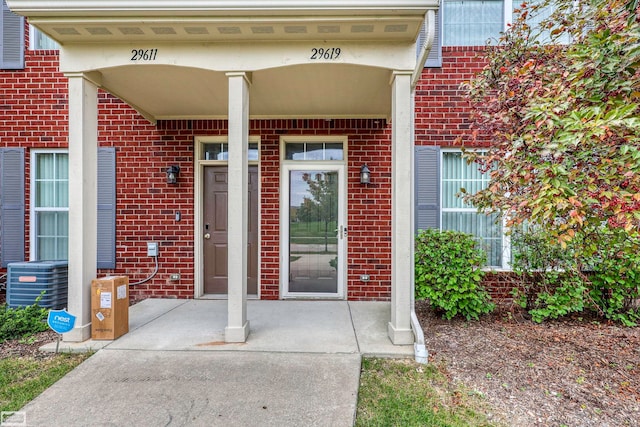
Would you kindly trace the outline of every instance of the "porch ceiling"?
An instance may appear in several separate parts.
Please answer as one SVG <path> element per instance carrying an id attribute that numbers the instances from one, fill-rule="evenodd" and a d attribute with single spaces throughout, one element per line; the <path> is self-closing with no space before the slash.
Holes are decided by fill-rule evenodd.
<path id="1" fill-rule="evenodd" d="M 307 117 L 322 118 L 334 117 L 367 118 L 389 117 L 391 89 L 388 83 L 391 71 L 385 69 L 344 64 L 304 64 L 258 71 L 251 73 L 250 115 L 254 118 Z M 225 73 L 193 68 L 164 65 L 118 67 L 102 70 L 102 88 L 125 100 L 150 120 L 175 119 L 197 119 L 226 118 L 228 109 L 228 81 Z"/>

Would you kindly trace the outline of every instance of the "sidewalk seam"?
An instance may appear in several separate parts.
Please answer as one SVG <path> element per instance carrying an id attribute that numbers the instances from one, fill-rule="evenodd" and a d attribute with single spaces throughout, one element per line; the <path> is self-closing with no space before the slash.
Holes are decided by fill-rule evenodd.
<path id="1" fill-rule="evenodd" d="M 352 312 L 350 303 L 347 300 L 348 311 L 349 309 L 349 314 L 355 339 L 358 354 L 361 354 L 361 350 L 356 330 Z"/>

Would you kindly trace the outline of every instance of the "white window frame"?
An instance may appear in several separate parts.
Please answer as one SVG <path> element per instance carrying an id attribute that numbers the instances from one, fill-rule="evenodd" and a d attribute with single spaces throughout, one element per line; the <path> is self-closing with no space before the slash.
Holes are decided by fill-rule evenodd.
<path id="1" fill-rule="evenodd" d="M 440 160 L 439 187 L 440 199 L 439 204 L 440 208 L 438 213 L 440 217 L 439 219 L 440 229 L 444 231 L 442 217 L 444 212 L 457 213 L 455 212 L 468 213 L 472 213 L 479 214 L 476 207 L 454 208 L 445 208 L 443 201 L 444 196 L 443 179 L 445 166 L 444 157 L 446 153 L 460 153 L 464 156 L 461 148 L 444 148 L 440 150 Z M 486 270 L 501 271 L 511 271 L 511 246 L 506 223 L 506 218 L 502 217 L 502 247 L 501 264 L 500 266 L 488 265 L 484 266 Z M 482 149 L 478 149 L 477 151 L 482 151 Z"/>
<path id="2" fill-rule="evenodd" d="M 30 161 L 30 205 L 29 209 L 30 215 L 30 252 L 29 256 L 31 261 L 35 261 L 39 260 L 37 256 L 38 252 L 38 248 L 37 227 L 38 229 L 37 216 L 37 212 L 68 212 L 70 207 L 63 208 L 59 207 L 49 208 L 40 208 L 36 207 L 36 178 L 37 156 L 44 154 L 69 154 L 68 149 L 35 149 L 31 150 Z"/>
<path id="3" fill-rule="evenodd" d="M 52 39 L 44 33 L 32 25 L 29 25 L 29 49 L 34 51 L 49 50 L 59 50 L 60 47 L 59 44 Z M 44 48 L 36 45 L 36 41 L 38 38 L 38 34 L 41 34 L 51 40 L 56 46 L 53 47 Z"/>
<path id="4" fill-rule="evenodd" d="M 347 286 L 348 246 L 348 238 L 339 239 L 338 258 L 338 284 L 336 293 L 319 293 L 289 292 L 289 255 L 290 251 L 289 244 L 289 198 L 290 194 L 289 181 L 289 175 L 290 171 L 320 168 L 325 168 L 337 171 L 339 179 L 338 183 L 339 193 L 338 219 L 337 223 L 342 225 L 346 231 L 349 227 L 347 210 L 348 198 L 347 172 L 349 139 L 346 135 L 289 135 L 280 137 L 280 187 L 281 191 L 280 198 L 280 293 L 284 299 L 297 299 L 314 298 L 343 300 L 347 298 L 348 292 Z M 307 143 L 342 143 L 343 160 L 286 160 L 286 144 Z"/>

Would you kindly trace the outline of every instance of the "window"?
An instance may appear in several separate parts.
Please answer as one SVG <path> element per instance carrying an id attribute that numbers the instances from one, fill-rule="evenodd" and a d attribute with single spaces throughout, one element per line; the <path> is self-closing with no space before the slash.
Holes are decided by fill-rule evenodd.
<path id="1" fill-rule="evenodd" d="M 44 33 L 37 28 L 30 25 L 30 50 L 59 50 L 60 47 L 59 44 L 49 37 Z"/>
<path id="2" fill-rule="evenodd" d="M 286 144 L 285 160 L 312 161 L 339 161 L 344 160 L 343 146 L 343 142 L 292 142 Z"/>
<path id="3" fill-rule="evenodd" d="M 228 161 L 228 142 L 212 142 L 203 144 L 203 160 L 209 160 Z M 250 142 L 248 146 L 248 161 L 259 161 L 259 150 L 258 143 L 254 143 Z"/>
<path id="4" fill-rule="evenodd" d="M 416 146 L 415 151 L 415 222 L 416 230 L 432 228 L 446 229 L 464 232 L 476 236 L 478 242 L 487 255 L 487 265 L 496 268 L 509 268 L 510 248 L 508 239 L 503 232 L 504 227 L 498 216 L 478 213 L 476 208 L 464 202 L 458 195 L 462 187 L 471 194 L 486 187 L 489 177 L 480 173 L 475 165 L 467 163 L 460 150 L 442 150 L 438 147 L 426 146 Z"/>
<path id="5" fill-rule="evenodd" d="M 30 235 L 30 260 L 45 260 L 66 259 L 68 255 L 68 167 L 68 155 L 66 150 L 32 150 L 31 155 L 30 216 L 31 220 Z M 24 261 L 25 255 L 25 148 L 4 148 L 0 147 L 0 248 L 0 266 L 6 267 L 8 263 Z M 97 147 L 97 269 L 116 269 L 116 174 L 116 147 Z"/>
<path id="6" fill-rule="evenodd" d="M 489 180 L 488 175 L 480 172 L 475 164 L 468 164 L 460 151 L 443 151 L 441 166 L 441 228 L 458 231 L 474 235 L 487 255 L 487 264 L 496 267 L 501 267 L 503 263 L 503 233 L 501 221 L 498 215 L 486 215 L 478 212 L 475 207 L 464 202 L 458 195 L 463 187 L 470 195 L 486 187 Z"/>
<path id="7" fill-rule="evenodd" d="M 513 11 L 520 7 L 520 3 L 509 0 L 443 0 L 436 15 L 436 32 L 433 46 L 430 52 L 426 63 L 426 67 L 442 67 L 442 46 L 484 46 L 489 39 L 498 39 L 503 31 L 507 29 L 509 24 L 516 16 Z M 548 7 L 530 15 L 528 21 L 531 26 L 536 26 L 544 19 L 548 18 L 552 12 L 552 8 Z M 418 53 L 424 39 L 425 31 L 424 24 L 417 42 Z M 550 40 L 549 34 L 544 32 L 540 40 L 544 43 Z M 564 36 L 556 42 L 569 43 L 569 36 Z M 532 4 L 538 1 L 532 0 Z"/>
<path id="8" fill-rule="evenodd" d="M 32 158 L 32 229 L 33 259 L 38 260 L 66 260 L 68 256 L 68 208 L 69 204 L 68 183 L 68 154 L 64 152 L 54 152 L 34 151 Z"/>
<path id="9" fill-rule="evenodd" d="M 503 0 L 444 0 L 442 4 L 443 22 L 443 46 L 484 46 L 489 38 L 498 38 L 505 27 L 504 6 Z"/>

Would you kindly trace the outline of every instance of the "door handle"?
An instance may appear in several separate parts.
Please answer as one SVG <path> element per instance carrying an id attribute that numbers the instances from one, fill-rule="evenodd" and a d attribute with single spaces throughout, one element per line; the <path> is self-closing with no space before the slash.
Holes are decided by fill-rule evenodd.
<path id="1" fill-rule="evenodd" d="M 211 238 L 211 234 L 209 233 L 205 233 L 204 235 L 204 239 L 209 240 Z"/>

